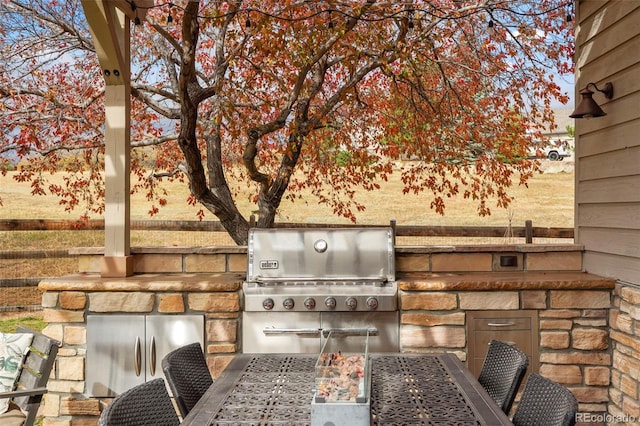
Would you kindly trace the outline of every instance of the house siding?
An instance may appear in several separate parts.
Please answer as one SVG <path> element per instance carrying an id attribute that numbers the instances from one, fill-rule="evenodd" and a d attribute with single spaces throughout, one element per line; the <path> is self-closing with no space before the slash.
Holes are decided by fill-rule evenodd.
<path id="1" fill-rule="evenodd" d="M 617 280 L 609 317 L 609 336 L 611 356 L 608 413 L 607 424 L 634 424 L 640 420 L 640 295 L 640 107 L 640 1 L 606 0 L 577 0 L 576 55 L 576 103 L 579 102 L 579 90 L 592 81 L 601 86 L 611 81 L 615 89 L 613 99 L 608 100 L 600 93 L 595 93 L 594 98 L 608 115 L 604 117 L 590 120 L 576 120 L 576 175 L 575 241 L 585 247 L 583 264 L 586 271 Z"/>
<path id="2" fill-rule="evenodd" d="M 579 102 L 579 89 L 594 81 L 600 88 L 607 82 L 613 82 L 615 96 L 609 101 L 600 93 L 595 93 L 594 98 L 608 114 L 604 117 L 590 120 L 576 120 L 576 242 L 585 246 L 585 268 L 590 272 L 615 278 L 623 282 L 640 285 L 640 108 L 640 49 L 640 2 L 612 0 L 584 0 L 578 2 L 578 25 L 576 29 L 576 103 Z"/>

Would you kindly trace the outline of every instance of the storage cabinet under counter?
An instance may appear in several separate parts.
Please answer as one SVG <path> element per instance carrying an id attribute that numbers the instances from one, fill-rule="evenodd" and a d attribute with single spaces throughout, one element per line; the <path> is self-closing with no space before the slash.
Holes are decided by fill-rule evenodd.
<path id="1" fill-rule="evenodd" d="M 493 339 L 502 341 L 516 346 L 527 355 L 529 362 L 528 372 L 538 372 L 539 368 L 538 319 L 537 310 L 520 310 L 516 311 L 467 311 L 468 361 L 468 367 L 477 378 L 481 370 L 488 348 L 489 342 Z"/>
<path id="2" fill-rule="evenodd" d="M 87 315 L 87 324 L 86 394 L 95 397 L 113 397 L 135 386 L 155 378 L 164 377 L 161 366 L 161 359 L 172 350 L 190 343 L 199 342 L 203 347 L 204 339 L 204 315 L 117 315 Z"/>

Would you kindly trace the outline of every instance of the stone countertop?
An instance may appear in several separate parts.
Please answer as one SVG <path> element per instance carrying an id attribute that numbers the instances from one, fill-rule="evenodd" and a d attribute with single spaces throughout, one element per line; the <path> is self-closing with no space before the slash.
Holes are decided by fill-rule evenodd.
<path id="1" fill-rule="evenodd" d="M 401 273 L 397 275 L 398 288 L 402 291 L 453 291 L 520 290 L 575 290 L 614 289 L 616 280 L 582 272 L 479 272 L 477 273 Z M 204 292 L 239 291 L 246 276 L 242 273 L 211 273 L 141 274 L 120 278 L 104 278 L 97 274 L 85 274 L 81 273 L 55 278 L 43 279 L 39 284 L 39 288 L 44 291 L 173 291 Z"/>
<path id="2" fill-rule="evenodd" d="M 611 289 L 615 288 L 615 279 L 608 278 L 582 272 L 481 272 L 479 273 L 403 273 L 397 275 L 398 288 L 402 291 L 453 291 L 520 290 L 580 290 Z"/>
<path id="3" fill-rule="evenodd" d="M 43 279 L 39 284 L 39 289 L 45 291 L 171 291 L 206 292 L 239 291 L 246 275 L 238 273 L 198 273 L 154 274 L 148 273 L 119 278 L 104 278 L 97 274 L 85 274 L 81 273 L 55 278 Z"/>

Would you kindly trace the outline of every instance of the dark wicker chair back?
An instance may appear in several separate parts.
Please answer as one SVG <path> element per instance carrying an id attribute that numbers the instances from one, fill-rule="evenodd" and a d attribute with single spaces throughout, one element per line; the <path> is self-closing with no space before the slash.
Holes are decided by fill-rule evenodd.
<path id="1" fill-rule="evenodd" d="M 489 348 L 482 367 L 478 380 L 482 386 L 507 415 L 509 414 L 517 393 L 526 371 L 528 364 L 528 360 L 526 354 L 517 348 L 506 343 L 496 340 L 492 340 L 489 345 Z"/>
<path id="2" fill-rule="evenodd" d="M 180 420 L 168 393 L 163 379 L 158 378 L 136 386 L 117 396 L 103 411 L 98 422 L 98 426 L 176 426 L 180 424 Z"/>
<path id="3" fill-rule="evenodd" d="M 13 421 L 23 421 L 25 426 L 33 425 L 44 394 L 47 393 L 47 383 L 55 362 L 60 342 L 34 330 L 18 325 L 16 332 L 21 333 L 29 333 L 34 335 L 30 348 L 24 360 L 22 369 L 17 379 L 15 390 L 10 392 L 4 392 L 0 394 L 0 398 L 11 398 L 12 404 L 8 412 L 4 413 L 0 419 L 0 424 L 9 424 Z"/>
<path id="4" fill-rule="evenodd" d="M 176 349 L 165 356 L 162 361 L 162 367 L 166 378 L 172 391 L 176 404 L 183 418 L 184 418 L 200 399 L 213 382 L 201 347 L 199 343 L 192 343 Z"/>
<path id="5" fill-rule="evenodd" d="M 527 381 L 522 395 L 513 418 L 513 424 L 517 426 L 534 426 L 538 425 L 551 426 L 571 426 L 575 424 L 578 408 L 578 404 L 573 394 L 565 387 L 549 379 L 543 377 L 535 373 L 531 373 Z"/>

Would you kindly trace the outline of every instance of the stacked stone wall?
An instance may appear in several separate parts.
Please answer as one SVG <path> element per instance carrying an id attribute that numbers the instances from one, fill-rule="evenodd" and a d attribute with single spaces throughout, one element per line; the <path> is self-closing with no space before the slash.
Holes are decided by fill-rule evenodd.
<path id="1" fill-rule="evenodd" d="M 610 313 L 610 334 L 612 345 L 612 358 L 611 377 L 612 385 L 609 392 L 610 405 L 609 412 L 611 419 L 620 423 L 633 424 L 640 424 L 640 286 L 620 282 L 616 284 L 613 306 Z"/>

